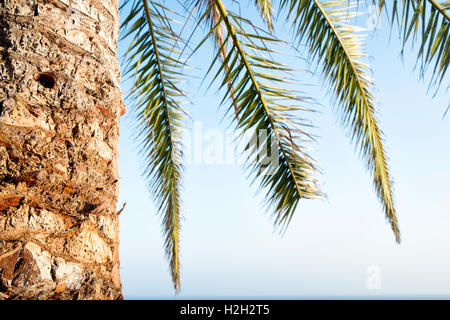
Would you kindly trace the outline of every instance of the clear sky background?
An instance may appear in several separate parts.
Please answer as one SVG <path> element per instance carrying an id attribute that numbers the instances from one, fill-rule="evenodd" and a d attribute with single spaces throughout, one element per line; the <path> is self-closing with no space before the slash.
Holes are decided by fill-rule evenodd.
<path id="1" fill-rule="evenodd" d="M 225 297 L 272 298 L 360 297 L 365 298 L 388 297 L 450 297 L 450 124 L 450 115 L 442 119 L 449 101 L 447 76 L 437 96 L 427 92 L 427 83 L 419 79 L 418 72 L 413 70 L 417 51 L 406 48 L 404 60 L 400 56 L 401 47 L 395 32 L 390 36 L 388 23 L 382 19 L 377 30 L 372 31 L 367 40 L 366 51 L 372 55 L 370 62 L 376 82 L 376 95 L 379 105 L 379 117 L 386 139 L 385 143 L 394 180 L 395 196 L 403 243 L 397 245 L 377 199 L 370 176 L 337 120 L 335 109 L 331 105 L 326 86 L 322 86 L 320 79 L 299 74 L 299 79 L 314 84 L 301 89 L 320 103 L 311 119 L 316 128 L 312 132 L 320 136 L 312 151 L 323 172 L 319 178 L 328 197 L 324 200 L 301 201 L 287 231 L 283 236 L 274 231 L 269 213 L 264 210 L 262 194 L 256 195 L 256 185 L 251 187 L 240 165 L 187 164 L 184 176 L 181 254 L 181 275 L 182 289 L 177 298 L 221 298 Z M 142 175 L 143 162 L 138 155 L 139 145 L 133 138 L 132 117 L 129 113 L 122 118 L 119 153 L 120 193 L 118 208 L 126 201 L 126 207 L 120 218 L 120 251 L 122 284 L 125 298 L 175 298 L 163 245 L 161 222 Z M 224 132 L 230 123 L 222 119 L 225 109 L 218 106 L 222 96 L 215 85 L 206 92 L 206 85 L 200 87 L 200 80 L 191 79 L 187 86 L 194 104 L 186 106 L 189 116 L 187 127 L 192 128 L 194 121 L 201 121 L 204 130 L 217 129 Z M 207 69 L 212 53 L 211 46 L 205 46 L 190 62 L 200 70 L 189 71 L 201 77 Z M 255 18 L 254 12 L 242 1 L 241 8 L 248 18 Z M 285 34 L 289 29 L 280 22 L 275 25 L 280 34 Z M 374 275 L 379 281 L 375 287 L 368 285 Z M 131 84 L 124 80 L 123 91 L 128 92 Z M 127 45 L 124 41 L 119 47 L 121 55 Z M 366 24 L 367 16 L 358 19 L 362 26 Z"/>

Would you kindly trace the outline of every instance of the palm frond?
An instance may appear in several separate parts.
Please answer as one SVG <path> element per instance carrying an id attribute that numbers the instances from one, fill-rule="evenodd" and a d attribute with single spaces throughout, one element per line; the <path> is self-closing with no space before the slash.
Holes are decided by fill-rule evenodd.
<path id="1" fill-rule="evenodd" d="M 226 90 L 224 100 L 230 100 L 238 106 L 237 128 L 244 134 L 257 135 L 257 139 L 252 139 L 247 146 L 251 154 L 247 162 L 247 167 L 255 180 L 259 180 L 261 189 L 267 190 L 266 200 L 268 206 L 274 208 L 275 225 L 287 227 L 300 199 L 305 198 L 315 198 L 321 195 L 313 175 L 316 171 L 313 160 L 306 154 L 299 143 L 309 139 L 301 128 L 302 124 L 296 113 L 302 112 L 304 100 L 293 91 L 286 88 L 288 81 L 287 77 L 282 75 L 291 68 L 272 59 L 271 54 L 275 52 L 267 47 L 282 42 L 270 35 L 247 30 L 254 29 L 250 22 L 227 11 L 221 0 L 212 0 L 210 10 L 218 10 L 220 17 L 214 28 L 223 27 L 224 33 L 223 41 L 227 48 L 225 59 L 219 59 L 223 53 L 219 47 L 213 62 L 219 67 L 213 81 L 222 73 L 223 79 L 220 85 L 228 89 L 232 86 L 233 90 Z M 208 36 L 214 36 L 215 30 L 211 30 Z M 270 148 L 272 162 L 267 155 Z M 259 134 L 261 129 L 266 134 Z"/>
<path id="2" fill-rule="evenodd" d="M 359 28 L 349 25 L 347 21 L 357 14 L 348 0 L 327 1 L 311 0 L 281 0 L 281 7 L 287 9 L 288 17 L 293 19 L 295 33 L 299 42 L 304 41 L 309 46 L 312 58 L 323 65 L 323 75 L 329 82 L 334 92 L 334 96 L 338 104 L 343 125 L 349 129 L 352 140 L 356 140 L 368 168 L 372 174 L 376 191 L 381 202 L 386 216 L 396 237 L 396 241 L 400 243 L 400 235 L 393 198 L 392 187 L 392 180 L 388 169 L 387 160 L 383 145 L 382 132 L 379 127 L 376 117 L 375 99 L 371 92 L 374 83 L 367 73 L 368 66 L 360 60 L 366 56 L 362 50 L 362 41 Z"/>
<path id="3" fill-rule="evenodd" d="M 255 0 L 255 3 L 263 19 L 266 23 L 270 31 L 273 32 L 274 27 L 273 26 L 273 12 L 272 1 L 270 0 Z"/>
<path id="4" fill-rule="evenodd" d="M 392 25 L 398 25 L 402 41 L 404 46 L 409 41 L 413 42 L 419 38 L 419 46 L 417 60 L 420 64 L 420 72 L 423 77 L 428 66 L 434 62 L 434 66 L 431 78 L 430 85 L 436 85 L 438 88 L 448 68 L 450 61 L 450 1 L 445 1 L 441 2 L 434 0 L 394 0 L 388 4 L 385 0 L 372 0 L 374 4 L 378 4 L 380 11 L 384 9 L 389 13 L 391 17 L 390 21 Z"/>
<path id="5" fill-rule="evenodd" d="M 201 4 L 202 4 L 199 8 L 200 12 L 203 13 L 205 20 L 208 25 L 209 29 L 214 31 L 214 43 L 218 49 L 220 47 L 220 53 L 223 60 L 226 56 L 226 49 L 224 40 L 224 32 L 223 27 L 220 23 L 220 13 L 214 5 L 213 0 L 201 0 Z"/>
<path id="6" fill-rule="evenodd" d="M 183 111 L 180 106 L 181 100 L 185 96 L 178 86 L 182 76 L 181 64 L 173 55 L 178 58 L 179 52 L 176 45 L 178 37 L 171 28 L 171 21 L 167 14 L 168 9 L 154 1 L 148 0 L 133 0 L 131 8 L 121 27 L 125 33 L 125 37 L 132 38 L 131 44 L 125 56 L 127 63 L 125 74 L 134 73 L 133 86 L 131 90 L 138 127 L 138 136 L 142 144 L 141 154 L 145 157 L 145 173 L 149 183 L 149 188 L 158 205 L 159 213 L 163 215 L 163 231 L 165 235 L 165 248 L 170 264 L 170 269 L 175 290 L 179 291 L 180 283 L 179 243 L 180 223 L 180 208 L 181 204 L 180 195 L 182 164 L 182 143 Z"/>
<path id="7" fill-rule="evenodd" d="M 214 5 L 213 0 L 200 0 L 202 6 L 199 6 L 199 10 L 201 14 L 200 23 L 204 20 L 214 36 L 214 43 L 215 47 L 219 50 L 221 59 L 224 64 L 225 70 L 229 70 L 229 65 L 225 60 L 227 56 L 227 44 L 224 37 L 225 32 L 222 24 L 221 23 L 221 18 L 220 13 Z M 227 81 L 229 92 L 234 92 L 234 89 L 230 81 Z M 233 102 L 235 117 L 238 117 L 238 106 Z"/>

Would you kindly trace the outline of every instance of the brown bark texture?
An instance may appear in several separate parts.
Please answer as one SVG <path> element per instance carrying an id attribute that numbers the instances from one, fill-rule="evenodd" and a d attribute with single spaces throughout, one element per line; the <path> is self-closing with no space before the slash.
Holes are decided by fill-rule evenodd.
<path id="1" fill-rule="evenodd" d="M 118 148 L 119 120 L 124 107 L 120 83 L 120 72 L 117 55 L 117 42 L 119 29 L 118 0 L 0 0 L 0 299 L 122 299 L 119 269 L 119 220 L 116 204 L 118 193 Z"/>

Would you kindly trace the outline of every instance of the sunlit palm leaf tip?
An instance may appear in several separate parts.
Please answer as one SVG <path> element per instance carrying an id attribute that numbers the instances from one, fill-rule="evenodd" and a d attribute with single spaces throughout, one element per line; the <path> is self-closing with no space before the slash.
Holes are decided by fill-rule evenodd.
<path id="1" fill-rule="evenodd" d="M 274 30 L 273 21 L 273 12 L 272 1 L 270 0 L 255 0 L 255 3 L 263 19 L 266 23 L 268 27 L 271 32 Z"/>
<path id="2" fill-rule="evenodd" d="M 298 143 L 308 139 L 301 128 L 302 124 L 297 115 L 303 110 L 304 99 L 298 96 L 294 91 L 287 89 L 288 79 L 285 72 L 292 69 L 272 59 L 271 54 L 275 52 L 269 48 L 281 42 L 269 34 L 259 34 L 249 22 L 226 10 L 221 0 L 211 1 L 220 14 L 220 20 L 224 27 L 224 42 L 227 47 L 226 59 L 217 59 L 222 53 L 218 50 L 214 61 L 219 67 L 214 79 L 221 73 L 223 80 L 220 85 L 226 89 L 231 86 L 234 90 L 225 90 L 225 98 L 231 100 L 238 108 L 237 126 L 244 134 L 248 133 L 253 134 L 258 133 L 259 141 L 255 140 L 248 148 L 253 151 L 247 164 L 251 174 L 254 178 L 260 180 L 260 187 L 268 192 L 266 198 L 268 206 L 275 209 L 275 225 L 286 227 L 290 221 L 300 199 L 305 198 L 314 198 L 322 196 L 313 177 L 316 172 L 314 163 Z M 257 154 L 267 155 L 265 148 L 272 145 L 271 151 L 279 164 L 267 163 L 268 158 Z M 259 134 L 261 129 L 265 130 L 266 136 Z"/>
<path id="3" fill-rule="evenodd" d="M 177 37 L 171 29 L 171 21 L 166 13 L 167 9 L 156 2 L 148 0 L 136 0 L 131 2 L 131 9 L 122 26 L 125 36 L 132 39 L 131 44 L 126 54 L 127 61 L 125 74 L 134 73 L 133 86 L 131 91 L 137 122 L 138 136 L 142 144 L 141 153 L 145 159 L 145 173 L 149 183 L 149 188 L 157 203 L 159 212 L 163 215 L 163 231 L 166 237 L 165 242 L 166 253 L 170 262 L 170 269 L 174 286 L 177 292 L 180 286 L 179 240 L 180 228 L 180 194 L 182 165 L 181 160 L 183 111 L 180 106 L 183 93 L 178 87 L 182 73 L 178 59 L 179 52 L 176 45 Z"/>
<path id="4" fill-rule="evenodd" d="M 392 182 L 383 145 L 382 134 L 376 119 L 375 100 L 371 92 L 373 85 L 371 78 L 367 75 L 368 66 L 359 60 L 366 56 L 362 49 L 361 29 L 348 24 L 348 20 L 356 15 L 349 0 L 328 1 L 310 0 L 281 0 L 281 8 L 287 10 L 287 14 L 294 22 L 296 36 L 299 43 L 305 43 L 309 46 L 312 57 L 323 66 L 322 70 L 324 76 L 329 82 L 333 90 L 335 98 L 338 104 L 343 125 L 349 128 L 350 135 L 359 146 L 368 168 L 372 173 L 375 189 L 382 204 L 385 215 L 390 223 L 397 242 L 400 242 L 400 233 L 393 199 Z"/>

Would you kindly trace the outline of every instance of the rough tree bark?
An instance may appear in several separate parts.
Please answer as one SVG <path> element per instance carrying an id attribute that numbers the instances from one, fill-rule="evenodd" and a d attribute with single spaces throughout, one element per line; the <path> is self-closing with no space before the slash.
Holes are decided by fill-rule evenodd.
<path id="1" fill-rule="evenodd" d="M 124 108 L 120 86 L 120 73 L 117 56 L 118 24 L 118 0 L 0 0 L 0 299 L 122 299 L 118 254 L 118 214 L 116 207 L 118 192 L 118 140 L 119 120 Z"/>

